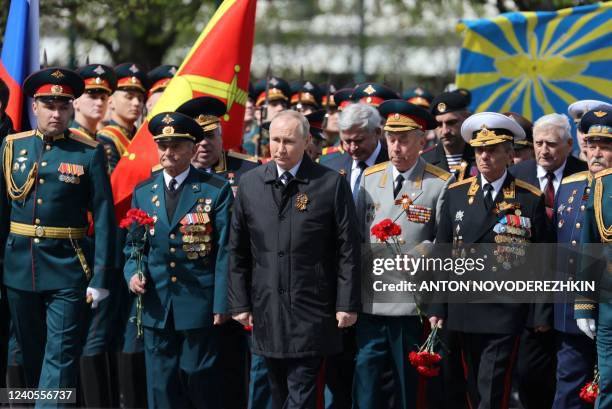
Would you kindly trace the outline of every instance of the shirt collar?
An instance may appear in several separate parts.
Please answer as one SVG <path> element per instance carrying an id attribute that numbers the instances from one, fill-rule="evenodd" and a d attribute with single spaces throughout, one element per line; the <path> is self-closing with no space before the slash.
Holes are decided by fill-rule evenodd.
<path id="1" fill-rule="evenodd" d="M 375 149 L 368 159 L 365 160 L 367 167 L 373 166 L 374 165 L 379 154 L 382 148 L 381 145 L 380 141 L 377 141 L 377 145 Z M 352 164 L 352 170 L 358 168 L 358 163 L 361 161 L 357 161 L 353 159 Z"/>
<path id="2" fill-rule="evenodd" d="M 561 181 L 563 177 L 563 172 L 567 162 L 567 158 L 560 167 L 554 171 L 553 172 L 555 176 L 555 180 L 557 181 Z M 537 166 L 537 176 L 539 180 L 544 180 L 546 177 L 547 172 L 542 166 L 538 165 Z"/>
<path id="3" fill-rule="evenodd" d="M 504 181 L 507 175 L 507 170 L 505 170 L 502 176 L 498 179 L 492 182 L 487 181 L 483 174 L 480 175 L 481 179 L 481 186 L 484 187 L 486 183 L 487 184 L 491 184 L 493 187 L 496 194 L 500 191 Z"/>
<path id="4" fill-rule="evenodd" d="M 302 162 L 302 159 L 300 159 L 300 160 L 295 166 L 288 170 L 295 179 L 298 170 Z M 276 166 L 277 170 L 277 174 L 279 177 L 287 170 L 282 169 L 277 163 Z"/>
<path id="5" fill-rule="evenodd" d="M 407 170 L 403 172 L 401 172 L 394 166 L 392 166 L 392 171 L 393 181 L 397 180 L 397 176 L 401 174 L 404 178 L 404 180 L 409 180 L 410 177 L 417 165 L 419 160 L 417 158 L 417 160 L 413 166 Z"/>
<path id="6" fill-rule="evenodd" d="M 189 173 L 190 169 L 190 167 L 187 168 L 187 169 L 175 177 L 174 178 L 177 182 L 177 187 L 176 185 L 177 190 L 180 187 L 187 177 Z M 167 170 L 163 170 L 164 181 L 167 188 L 168 187 L 169 189 L 169 184 L 173 177 L 169 175 L 166 171 Z"/>

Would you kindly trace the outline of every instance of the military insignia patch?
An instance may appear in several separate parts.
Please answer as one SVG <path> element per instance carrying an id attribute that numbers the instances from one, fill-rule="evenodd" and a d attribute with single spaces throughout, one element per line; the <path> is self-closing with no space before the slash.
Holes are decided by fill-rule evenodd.
<path id="1" fill-rule="evenodd" d="M 295 207 L 300 211 L 305 211 L 307 208 L 307 204 L 309 203 L 309 199 L 305 193 L 300 193 L 296 195 L 295 203 Z"/>
<path id="2" fill-rule="evenodd" d="M 455 221 L 459 221 L 459 222 L 463 221 L 464 213 L 464 211 L 462 210 L 458 210 L 456 213 L 455 217 Z"/>

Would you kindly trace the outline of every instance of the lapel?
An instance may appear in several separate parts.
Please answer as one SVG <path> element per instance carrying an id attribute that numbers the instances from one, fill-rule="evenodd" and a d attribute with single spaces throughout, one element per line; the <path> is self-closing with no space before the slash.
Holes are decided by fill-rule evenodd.
<path id="1" fill-rule="evenodd" d="M 201 190 L 201 186 L 198 179 L 197 170 L 191 166 L 189 173 L 183 184 L 176 210 L 175 211 L 173 219 L 170 225 L 170 229 L 173 230 L 178 223 L 190 210 L 198 199 L 198 194 Z"/>
<path id="2" fill-rule="evenodd" d="M 425 161 L 420 157 L 419 157 L 415 166 L 408 179 L 409 180 L 404 181 L 402 188 L 398 194 L 398 198 L 399 197 L 406 193 L 413 202 L 423 193 L 422 186 L 423 179 L 425 167 Z"/>
<path id="3" fill-rule="evenodd" d="M 264 174 L 264 195 L 268 197 L 272 197 L 272 201 L 276 207 L 278 212 L 280 208 L 280 202 L 277 196 L 274 191 L 275 187 L 275 183 L 279 176 L 277 170 L 276 163 L 271 159 L 265 166 L 266 166 Z"/>
<path id="4" fill-rule="evenodd" d="M 498 216 L 491 210 L 487 212 L 483 211 L 479 222 L 474 225 L 481 227 L 478 230 L 473 242 L 476 242 L 489 232 L 498 221 Z M 495 209 L 495 205 L 505 200 L 504 196 L 504 192 L 510 188 L 514 181 L 513 176 L 507 171 L 506 177 L 499 192 L 498 192 L 493 204 Z M 480 186 L 475 198 L 474 206 L 477 206 L 476 209 L 485 209 L 484 198 L 484 191 L 480 185 L 481 179 L 480 173 L 477 177 L 478 186 Z M 513 190 L 514 186 L 512 186 Z"/>
<path id="5" fill-rule="evenodd" d="M 345 153 L 345 158 L 343 167 L 346 171 L 346 179 L 349 184 L 349 186 L 351 185 L 352 169 L 353 161 L 352 157 L 347 153 Z M 352 190 L 352 185 L 351 188 Z"/>
<path id="6" fill-rule="evenodd" d="M 312 173 L 312 169 L 314 165 L 312 161 L 308 155 L 304 154 L 302 161 L 293 179 L 286 188 L 286 192 L 282 196 L 281 202 L 279 207 L 281 214 L 288 210 L 287 204 L 291 204 L 293 197 L 299 192 L 303 190 L 300 185 L 309 183 L 310 178 L 309 177 Z"/>
<path id="7" fill-rule="evenodd" d="M 163 170 L 157 174 L 157 175 L 153 184 L 151 187 L 151 195 L 150 200 L 154 210 L 157 215 L 158 219 L 163 222 L 169 227 L 170 225 L 167 215 L 166 209 L 165 198 L 164 185 L 165 183 L 163 175 Z M 155 204 L 159 202 L 159 206 Z"/>

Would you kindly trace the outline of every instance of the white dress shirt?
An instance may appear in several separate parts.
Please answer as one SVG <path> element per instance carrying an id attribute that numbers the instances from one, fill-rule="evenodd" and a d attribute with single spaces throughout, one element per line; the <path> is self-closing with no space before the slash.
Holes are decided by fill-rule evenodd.
<path id="1" fill-rule="evenodd" d="M 544 193 L 548 180 L 546 176 L 547 172 L 544 168 L 537 164 L 537 177 L 539 182 L 540 190 Z M 555 193 L 557 192 L 563 177 L 563 172 L 567 162 L 567 159 L 558 169 L 554 171 L 555 178 L 553 181 L 553 185 Z"/>
<path id="2" fill-rule="evenodd" d="M 357 179 L 363 170 L 360 169 L 358 165 L 360 161 L 357 161 L 353 159 L 351 173 L 351 177 L 350 186 L 352 191 L 355 186 Z M 368 167 L 373 166 L 382 148 L 379 140 L 375 149 L 369 158 L 364 161 Z"/>
<path id="3" fill-rule="evenodd" d="M 491 197 L 494 202 L 497 196 L 497 195 L 501 189 L 504 181 L 507 175 L 507 171 L 504 171 L 504 174 L 498 179 L 492 182 L 487 181 L 483 174 L 480 175 L 481 179 L 481 186 L 483 189 L 483 196 L 487 193 L 484 189 L 485 184 L 489 184 L 493 186 L 493 191 L 491 191 Z"/>
<path id="4" fill-rule="evenodd" d="M 170 176 L 166 171 L 167 170 L 163 170 L 163 174 L 166 187 L 170 190 L 170 180 L 175 179 L 177 183 L 176 188 L 177 189 L 178 189 L 188 176 L 190 170 L 189 166 L 187 169 L 175 177 Z"/>

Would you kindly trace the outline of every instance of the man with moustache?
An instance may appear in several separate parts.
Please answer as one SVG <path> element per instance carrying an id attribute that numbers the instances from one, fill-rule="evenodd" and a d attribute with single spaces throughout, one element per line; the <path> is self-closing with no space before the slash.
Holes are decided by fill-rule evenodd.
<path id="1" fill-rule="evenodd" d="M 461 137 L 461 127 L 463 122 L 470 114 L 468 107 L 471 101 L 471 95 L 469 91 L 464 89 L 460 89 L 450 92 L 444 92 L 434 98 L 431 104 L 432 113 L 439 124 L 435 131 L 439 142 L 434 147 L 424 150 L 422 154 L 425 161 L 454 174 L 458 182 L 476 173 L 473 148 Z"/>
<path id="2" fill-rule="evenodd" d="M 611 104 L 603 101 L 595 100 L 579 100 L 568 106 L 568 114 L 572 119 L 576 126 L 576 138 L 578 142 L 579 151 L 575 157 L 586 162 L 586 142 L 583 133 L 580 128 L 580 121 L 582 116 L 587 112 L 596 108 L 612 108 Z"/>
<path id="3" fill-rule="evenodd" d="M 245 325 L 253 325 L 253 353 L 265 356 L 275 408 L 316 408 L 316 379 L 325 356 L 339 353 L 342 347 L 341 329 L 353 325 L 360 307 L 359 297 L 360 251 L 355 210 L 348 184 L 340 175 L 312 161 L 305 152 L 309 136 L 309 125 L 303 115 L 294 111 L 286 111 L 277 115 L 270 125 L 270 146 L 273 160 L 244 175 L 240 182 L 233 212 L 230 239 L 230 257 L 228 302 L 233 318 Z"/>
<path id="4" fill-rule="evenodd" d="M 127 261 L 124 268 L 124 277 L 131 291 L 142 296 L 142 324 L 144 328 L 148 408 L 184 408 L 188 407 L 218 409 L 220 400 L 219 379 L 216 369 L 219 339 L 212 326 L 221 324 L 227 311 L 227 278 L 229 219 L 233 197 L 229 184 L 215 175 L 198 171 L 190 165 L 196 149 L 194 145 L 204 137 L 203 129 L 190 117 L 176 112 L 163 112 L 150 119 L 149 129 L 157 146 L 157 152 L 163 169 L 135 187 L 131 206 L 145 211 L 155 222 L 148 229 L 147 243 L 143 250 L 144 279 L 140 278 L 133 246 L 142 236 L 140 229 L 130 230 L 124 251 Z"/>
<path id="5" fill-rule="evenodd" d="M 578 263 L 578 249 L 585 224 L 584 218 L 589 199 L 593 193 L 592 181 L 594 175 L 612 167 L 612 138 L 595 131 L 600 120 L 596 115 L 606 111 L 597 109 L 584 113 L 585 135 L 594 124 L 592 133 L 585 136 L 586 147 L 585 151 L 589 170 L 573 174 L 563 179 L 559 188 L 555 204 L 555 213 L 553 224 L 559 245 L 557 252 L 557 270 L 561 275 L 561 279 L 572 280 L 576 278 Z M 556 374 L 557 381 L 553 409 L 586 409 L 593 406 L 579 398 L 580 389 L 591 379 L 596 359 L 595 343 L 577 327 L 574 317 L 574 299 L 566 299 L 554 304 L 554 327 L 556 331 L 556 355 L 557 359 Z"/>
<path id="6" fill-rule="evenodd" d="M 388 218 L 395 220 L 402 230 L 401 243 L 408 252 L 422 242 L 433 242 L 448 185 L 455 180 L 451 174 L 425 162 L 419 155 L 425 143 L 425 131 L 436 128 L 436 122 L 430 113 L 422 108 L 402 100 L 388 100 L 379 105 L 379 111 L 386 121 L 384 129 L 390 160 L 366 169 L 363 176 L 357 205 L 363 241 L 371 245 L 373 250 L 382 244 L 371 233 L 371 228 L 382 220 Z M 394 388 L 397 392 L 398 408 L 414 408 L 418 406 L 417 399 L 418 374 L 406 359 L 413 346 L 422 344 L 423 327 L 414 298 L 398 299 L 387 293 L 382 297 L 372 292 L 372 273 L 366 267 L 362 277 L 362 299 L 363 309 L 356 327 L 357 350 L 353 391 L 354 406 L 361 409 L 385 407 L 388 403 L 381 392 L 384 372 L 391 366 Z M 384 283 L 399 283 L 403 279 L 398 272 L 385 272 Z M 376 257 L 395 257 L 389 250 L 382 253 L 377 252 Z"/>
<path id="7" fill-rule="evenodd" d="M 577 295 L 574 307 L 577 326 L 585 334 L 596 342 L 599 377 L 599 388 L 595 409 L 604 409 L 612 407 L 612 367 L 610 356 L 612 345 L 612 257 L 610 245 L 612 241 L 612 210 L 610 197 L 612 193 L 612 171 L 607 160 L 608 168 L 601 170 L 593 176 L 589 200 L 586 206 L 583 230 L 581 236 L 581 248 L 577 280 L 595 281 L 596 289 L 594 293 Z M 612 138 L 612 110 L 608 108 L 597 108 L 583 115 L 579 125 L 587 140 L 587 147 L 593 157 L 598 156 L 602 158 L 610 158 L 610 142 Z M 592 144 L 588 140 L 592 138 L 600 139 L 599 143 Z"/>
<path id="8" fill-rule="evenodd" d="M 136 131 L 136 124 L 143 112 L 145 101 L 145 97 L 148 87 L 148 77 L 141 67 L 136 64 L 127 62 L 114 67 L 117 78 L 117 84 L 116 91 L 112 94 L 110 99 L 111 121 L 97 133 L 96 139 L 103 144 L 108 159 L 109 175 L 113 171 L 121 157 L 129 145 Z"/>
<path id="9" fill-rule="evenodd" d="M 50 389 L 78 387 L 78 367 L 83 335 L 87 328 L 87 308 L 96 308 L 108 295 L 112 278 L 110 272 L 114 266 L 115 222 L 112 194 L 102 147 L 91 139 L 71 132 L 68 128 L 73 112 L 73 100 L 82 94 L 85 84 L 77 73 L 63 68 L 48 68 L 30 75 L 23 84 L 25 95 L 34 98 L 32 108 L 37 121 L 37 129 L 7 136 L 1 147 L 4 163 L 2 169 L 0 203 L 0 239 L 3 244 L 3 278 L 16 335 L 23 354 L 26 386 L 31 388 Z M 93 217 L 95 247 L 88 246 L 85 239 L 89 227 L 88 212 Z"/>
<path id="10" fill-rule="evenodd" d="M 73 102 L 75 116 L 70 128 L 72 132 L 77 133 L 85 137 L 95 140 L 99 124 L 103 119 L 107 111 L 109 100 L 109 96 L 115 91 L 116 83 L 116 76 L 113 69 L 107 66 L 99 64 L 92 64 L 79 68 L 77 72 L 85 82 L 85 92 Z"/>

